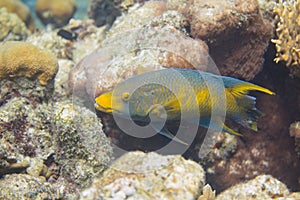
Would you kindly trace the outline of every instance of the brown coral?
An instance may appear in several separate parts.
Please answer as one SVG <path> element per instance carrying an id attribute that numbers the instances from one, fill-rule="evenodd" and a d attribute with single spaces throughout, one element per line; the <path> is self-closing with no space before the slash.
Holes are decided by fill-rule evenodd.
<path id="1" fill-rule="evenodd" d="M 37 78 L 42 85 L 46 85 L 49 81 L 53 79 L 56 74 L 58 70 L 58 66 L 56 58 L 50 53 L 46 51 L 41 50 L 35 46 L 25 42 L 19 42 L 12 41 L 8 42 L 0 43 L 0 79 L 4 79 L 8 78 L 19 77 Z"/>
<path id="2" fill-rule="evenodd" d="M 55 26 L 56 27 L 60 27 L 67 24 L 70 18 L 72 17 L 76 10 L 76 5 L 74 1 L 75 0 L 63 0 L 65 1 L 57 0 L 38 0 L 36 4 L 36 5 L 35 9 L 38 16 L 41 20 L 43 24 L 48 25 L 46 24 L 51 24 Z"/>
<path id="3" fill-rule="evenodd" d="M 35 27 L 33 18 L 32 17 L 30 13 L 30 11 L 28 7 L 24 5 L 21 1 L 17 0 L 1 0 L 0 3 L 0 7 L 6 7 L 6 8 L 8 12 L 17 14 L 20 19 L 22 19 L 22 20 L 31 31 L 33 31 Z"/>
<path id="4" fill-rule="evenodd" d="M 276 18 L 278 21 L 276 31 L 277 39 L 273 39 L 272 41 L 276 46 L 276 57 L 274 60 L 275 62 L 284 61 L 288 67 L 290 67 L 292 73 L 299 77 L 300 77 L 300 0 L 288 0 L 286 1 L 280 0 L 277 5 L 274 9 L 274 11 L 277 15 Z"/>
<path id="5" fill-rule="evenodd" d="M 191 36 L 204 40 L 208 44 L 211 54 L 211 55 L 219 68 L 221 74 L 249 80 L 253 78 L 261 70 L 263 62 L 263 55 L 267 47 L 271 37 L 272 29 L 271 25 L 263 19 L 260 13 L 257 0 L 242 1 L 244 0 L 199 0 L 189 1 L 185 0 L 175 1 L 168 0 L 167 5 L 168 9 L 178 9 L 189 20 L 191 29 Z"/>

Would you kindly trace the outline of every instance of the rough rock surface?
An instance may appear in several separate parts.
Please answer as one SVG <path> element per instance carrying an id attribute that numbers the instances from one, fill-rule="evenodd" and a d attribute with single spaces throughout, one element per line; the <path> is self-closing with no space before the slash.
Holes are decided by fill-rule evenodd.
<path id="1" fill-rule="evenodd" d="M 250 199 L 258 199 L 271 200 L 275 197 L 284 197 L 288 195 L 289 191 L 285 185 L 281 182 L 269 175 L 261 175 L 256 177 L 256 178 L 245 183 L 242 183 L 234 186 L 230 188 L 218 195 L 217 194 L 216 200 L 224 200 L 231 199 L 229 200 Z"/>
<path id="2" fill-rule="evenodd" d="M 30 33 L 30 32 L 26 27 L 23 21 L 22 22 L 16 14 L 7 12 L 6 8 L 0 8 L 0 26 L 1 30 L 0 35 L 0 41 L 9 41 L 13 40 L 17 41 L 26 39 Z"/>
<path id="3" fill-rule="evenodd" d="M 89 5 L 88 14 L 89 18 L 94 20 L 95 21 L 97 26 L 108 25 L 112 25 L 116 18 L 122 14 L 122 12 L 127 12 L 128 8 L 136 4 L 137 3 L 141 3 L 145 1 L 146 0 L 112 0 L 114 1 L 108 0 L 91 0 L 91 1 Z"/>
<path id="4" fill-rule="evenodd" d="M 100 175 L 107 167 L 112 156 L 112 150 L 106 137 L 102 130 L 102 126 L 96 115 L 86 108 L 75 105 L 70 101 L 58 102 L 52 102 L 51 95 L 54 89 L 53 82 L 44 87 L 36 80 L 30 80 L 25 77 L 21 77 L 10 80 L 1 80 L 0 99 L 0 141 L 0 176 L 15 173 L 25 173 L 37 178 L 41 176 L 48 180 L 56 190 L 61 190 L 60 195 L 66 197 L 75 198 L 81 188 L 90 184 L 93 178 Z"/>
<path id="5" fill-rule="evenodd" d="M 265 52 L 272 34 L 272 26 L 261 17 L 257 0 L 244 1 L 238 0 L 211 0 L 207 1 L 199 0 L 191 1 L 181 0 L 179 1 L 167 1 L 167 9 L 179 9 L 182 14 L 187 17 L 191 28 L 191 36 L 205 41 L 209 47 L 211 55 L 218 67 L 222 75 L 226 75 L 247 80 L 253 79 L 256 74 L 262 69 L 263 59 L 264 52 Z"/>
<path id="6" fill-rule="evenodd" d="M 194 40 L 188 36 L 183 23 L 185 18 L 176 11 L 165 12 L 162 16 L 155 17 L 158 12 L 154 12 L 154 17 L 151 21 L 145 20 L 140 20 L 138 16 L 144 13 L 149 13 L 148 9 L 153 9 L 155 2 L 151 2 L 151 6 L 146 3 L 142 8 L 130 10 L 128 16 L 123 18 L 124 24 L 120 19 L 107 35 L 107 38 L 101 43 L 102 47 L 93 53 L 84 58 L 70 73 L 70 85 L 75 95 L 83 97 L 89 97 L 92 103 L 95 97 L 106 91 L 113 88 L 119 82 L 139 73 L 151 70 L 160 69 L 164 67 L 187 68 L 195 68 L 205 70 L 207 64 L 208 50 L 206 44 L 200 40 Z M 157 4 L 161 4 L 159 1 Z"/>
<path id="7" fill-rule="evenodd" d="M 201 166 L 192 161 L 183 159 L 181 156 L 162 156 L 153 152 L 147 154 L 140 152 L 131 152 L 124 155 L 116 161 L 113 164 L 108 170 L 104 172 L 103 177 L 94 180 L 92 186 L 81 193 L 81 199 L 130 199 L 134 200 L 145 199 L 183 199 L 190 200 L 194 199 L 198 196 L 204 185 L 205 181 L 205 177 L 204 172 Z"/>
<path id="8" fill-rule="evenodd" d="M 0 179 L 0 199 L 22 199 L 26 200 L 37 199 L 55 199 L 60 198 L 59 194 L 55 188 L 43 178 L 41 177 L 34 177 L 29 175 L 23 174 L 13 174 L 11 175 L 6 175 L 4 178 Z"/>

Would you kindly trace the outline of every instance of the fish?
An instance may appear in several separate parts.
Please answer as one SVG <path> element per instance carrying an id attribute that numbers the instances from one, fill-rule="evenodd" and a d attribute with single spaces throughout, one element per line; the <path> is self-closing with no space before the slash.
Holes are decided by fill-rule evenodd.
<path id="1" fill-rule="evenodd" d="M 152 122 L 155 124 L 161 121 L 183 120 L 216 131 L 223 131 L 238 136 L 244 136 L 240 133 L 235 131 L 224 123 L 225 118 L 234 121 L 247 128 L 257 131 L 257 120 L 264 114 L 255 107 L 255 97 L 248 95 L 249 91 L 259 91 L 273 96 L 275 93 L 268 89 L 245 81 L 230 77 L 222 76 L 197 70 L 187 69 L 168 68 L 139 74 L 119 83 L 111 90 L 95 98 L 95 108 L 99 111 L 113 114 L 136 121 L 143 122 Z M 154 124 L 153 129 L 157 132 L 173 140 L 182 144 L 187 145 L 187 143 L 179 139 L 166 128 L 158 128 Z"/>

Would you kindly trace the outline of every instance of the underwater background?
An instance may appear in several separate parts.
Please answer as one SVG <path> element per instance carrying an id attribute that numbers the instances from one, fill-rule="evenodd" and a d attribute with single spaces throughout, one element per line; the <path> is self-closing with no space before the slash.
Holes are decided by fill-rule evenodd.
<path id="1" fill-rule="evenodd" d="M 193 199 L 201 200 L 254 199 L 300 199 L 300 15 L 300 0 L 164 0 L 158 1 L 132 0 L 0 0 L 0 199 Z M 153 116 L 166 119 L 160 129 L 148 129 Z M 191 117 L 195 107 L 200 108 L 196 121 Z M 216 126 L 208 125 L 215 117 L 214 110 L 219 120 Z M 167 74 L 151 76 L 159 70 L 166 70 Z M 200 70 L 201 78 L 192 76 L 196 70 Z M 181 104 L 190 103 L 187 111 Z M 188 70 L 187 75 L 181 75 L 182 70 Z M 130 111 L 125 110 L 123 105 L 129 105 Z M 210 116 L 205 120 L 202 124 L 201 117 Z M 197 84 L 197 90 L 190 89 Z M 225 98 L 219 90 L 225 91 Z M 178 98 L 174 102 L 174 93 Z M 178 104 L 180 98 L 185 99 Z"/>

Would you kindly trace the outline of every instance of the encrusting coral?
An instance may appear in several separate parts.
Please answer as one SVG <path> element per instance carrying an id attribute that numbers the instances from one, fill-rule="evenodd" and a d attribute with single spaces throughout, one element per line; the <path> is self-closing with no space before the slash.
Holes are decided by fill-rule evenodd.
<path id="1" fill-rule="evenodd" d="M 41 50 L 35 46 L 29 43 L 24 42 L 8 41 L 0 44 L 0 79 L 4 79 L 18 77 L 37 78 L 42 85 L 47 85 L 48 82 L 54 78 L 58 70 L 57 60 L 50 52 Z"/>
<path id="2" fill-rule="evenodd" d="M 35 9 L 38 16 L 41 20 L 43 24 L 48 25 L 46 24 L 51 24 L 55 26 L 56 27 L 60 27 L 67 24 L 69 20 L 74 14 L 77 8 L 75 3 L 74 0 L 63 0 L 65 1 L 57 0 L 38 0 L 36 4 L 36 5 Z"/>
<path id="3" fill-rule="evenodd" d="M 277 14 L 276 19 L 278 21 L 276 31 L 277 39 L 272 39 L 272 41 L 276 46 L 276 57 L 274 60 L 275 62 L 284 61 L 287 67 L 290 67 L 291 73 L 299 77 L 300 77 L 300 0 L 288 0 L 286 1 L 280 0 L 274 9 L 274 12 Z"/>

